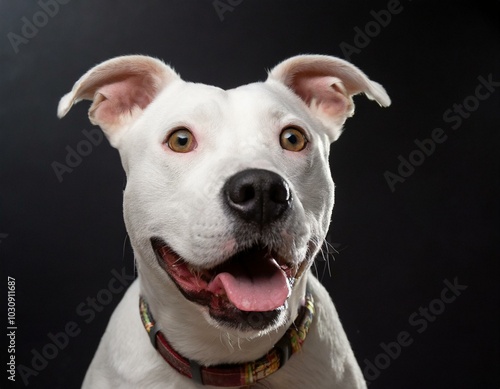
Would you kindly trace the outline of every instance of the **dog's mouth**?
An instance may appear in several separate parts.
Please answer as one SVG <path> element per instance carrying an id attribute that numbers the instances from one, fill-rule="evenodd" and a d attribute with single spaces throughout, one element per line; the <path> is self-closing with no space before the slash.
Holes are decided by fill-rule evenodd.
<path id="1" fill-rule="evenodd" d="M 237 253 L 221 264 L 212 268 L 202 268 L 191 265 L 160 239 L 152 238 L 151 242 L 158 261 L 186 298 L 202 305 L 208 306 L 211 316 L 218 318 L 228 318 L 233 319 L 245 312 L 265 312 L 278 311 L 285 306 L 294 284 L 301 273 L 306 261 L 297 264 L 281 256 L 276 252 L 267 248 L 262 244 L 258 244 Z"/>

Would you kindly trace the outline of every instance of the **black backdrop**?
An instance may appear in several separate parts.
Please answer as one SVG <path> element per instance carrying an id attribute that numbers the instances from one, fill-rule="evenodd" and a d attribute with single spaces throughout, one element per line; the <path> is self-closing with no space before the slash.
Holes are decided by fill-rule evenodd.
<path id="1" fill-rule="evenodd" d="M 327 267 L 318 260 L 318 271 L 332 295 L 362 369 L 374 388 L 499 388 L 499 380 L 498 196 L 499 38 L 498 1 L 477 2 L 397 0 L 385 1 L 152 0 L 119 2 L 44 0 L 0 2 L 0 254 L 2 269 L 2 329 L 7 335 L 0 354 L 8 359 L 12 337 L 17 367 L 16 386 L 39 388 L 78 388 L 107 322 L 122 293 L 108 285 L 113 278 L 127 286 L 134 269 L 121 214 L 121 195 L 124 179 L 117 152 L 97 136 L 90 152 L 85 133 L 94 129 L 85 116 L 89 104 L 80 104 L 61 122 L 55 117 L 58 100 L 88 68 L 116 55 L 136 53 L 158 56 L 175 67 L 185 79 L 228 88 L 266 78 L 266 70 L 285 58 L 301 53 L 322 53 L 347 58 L 385 86 L 394 104 L 385 110 L 361 97 L 356 98 L 357 115 L 347 121 L 345 134 L 332 146 L 331 163 L 337 190 L 330 240 L 340 251 Z M 56 177 L 53 162 L 65 163 L 69 148 L 89 154 L 72 160 L 73 170 Z M 15 328 L 8 329 L 8 276 L 15 279 Z M 0 387 L 7 387 L 9 374 L 4 367 L 0 375 Z M 433 136 L 442 143 L 426 141 Z"/>

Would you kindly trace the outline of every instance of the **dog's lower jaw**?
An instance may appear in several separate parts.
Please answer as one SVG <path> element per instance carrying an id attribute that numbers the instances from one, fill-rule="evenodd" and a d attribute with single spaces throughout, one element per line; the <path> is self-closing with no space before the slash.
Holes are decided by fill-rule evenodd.
<path id="1" fill-rule="evenodd" d="M 203 306 L 199 307 L 206 321 L 212 326 L 219 329 L 224 332 L 235 334 L 239 338 L 244 338 L 251 339 L 259 336 L 263 336 L 276 329 L 282 326 L 288 321 L 290 317 L 288 309 L 288 301 L 280 308 L 267 312 L 250 312 L 240 311 L 236 312 L 229 323 L 227 313 L 223 316 L 219 317 L 208 308 Z"/>

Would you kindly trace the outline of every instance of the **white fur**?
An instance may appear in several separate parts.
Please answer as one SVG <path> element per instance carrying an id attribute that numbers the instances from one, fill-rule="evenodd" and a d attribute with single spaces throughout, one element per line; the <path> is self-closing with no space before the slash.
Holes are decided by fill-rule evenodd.
<path id="1" fill-rule="evenodd" d="M 150 243 L 150 237 L 162 237 L 188 262 L 201 267 L 212 267 L 233 255 L 237 249 L 233 226 L 220 203 L 220 191 L 226 180 L 239 171 L 250 168 L 266 169 L 281 175 L 290 186 L 293 202 L 290 216 L 279 222 L 273 234 L 264 238 L 269 245 L 298 264 L 310 250 L 313 257 L 318 253 L 327 231 L 334 200 L 334 187 L 329 170 L 328 156 L 330 142 L 338 137 L 345 119 L 353 113 L 352 95 L 363 92 L 383 105 L 391 103 L 383 88 L 370 80 L 358 69 L 344 61 L 327 56 L 298 56 L 285 61 L 272 70 L 267 82 L 251 84 L 227 91 L 210 86 L 185 82 L 171 69 L 158 60 L 140 56 L 128 56 L 110 60 L 90 70 L 61 101 L 58 115 L 65 116 L 72 104 L 82 99 L 95 100 L 90 112 L 91 120 L 102 127 L 111 143 L 118 148 L 128 180 L 124 195 L 124 217 L 137 261 L 138 279 L 129 289 L 113 315 L 85 378 L 83 388 L 196 388 L 201 387 L 173 370 L 152 347 L 139 315 L 139 294 L 145 296 L 155 317 L 167 339 L 179 353 L 202 364 L 238 363 L 257 359 L 267 353 L 281 337 L 294 319 L 308 282 L 316 303 L 316 315 L 301 352 L 292 356 L 285 367 L 252 387 L 273 388 L 366 388 L 365 383 L 329 295 L 308 268 L 294 287 L 288 301 L 288 312 L 284 312 L 276 326 L 260 331 L 235 330 L 218 324 L 203 307 L 186 300 L 157 262 Z M 162 145 L 169 131 L 180 126 L 189 128 L 196 138 L 197 148 L 188 154 L 176 153 Z M 279 141 L 281 130 L 289 125 L 300 126 L 308 134 L 309 146 L 301 152 L 282 150 Z"/>

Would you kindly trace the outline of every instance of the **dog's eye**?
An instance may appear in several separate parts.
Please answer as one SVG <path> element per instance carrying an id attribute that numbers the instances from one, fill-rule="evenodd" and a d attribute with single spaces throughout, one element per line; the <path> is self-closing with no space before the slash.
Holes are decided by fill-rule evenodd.
<path id="1" fill-rule="evenodd" d="M 166 142 L 169 148 L 175 152 L 184 153 L 192 151 L 195 148 L 196 144 L 193 134 L 189 130 L 184 128 L 180 128 L 171 133 L 167 138 Z"/>
<path id="2" fill-rule="evenodd" d="M 291 151 L 297 152 L 303 150 L 306 146 L 308 141 L 303 132 L 297 128 L 293 127 L 287 127 L 281 132 L 280 139 L 281 148 Z"/>

